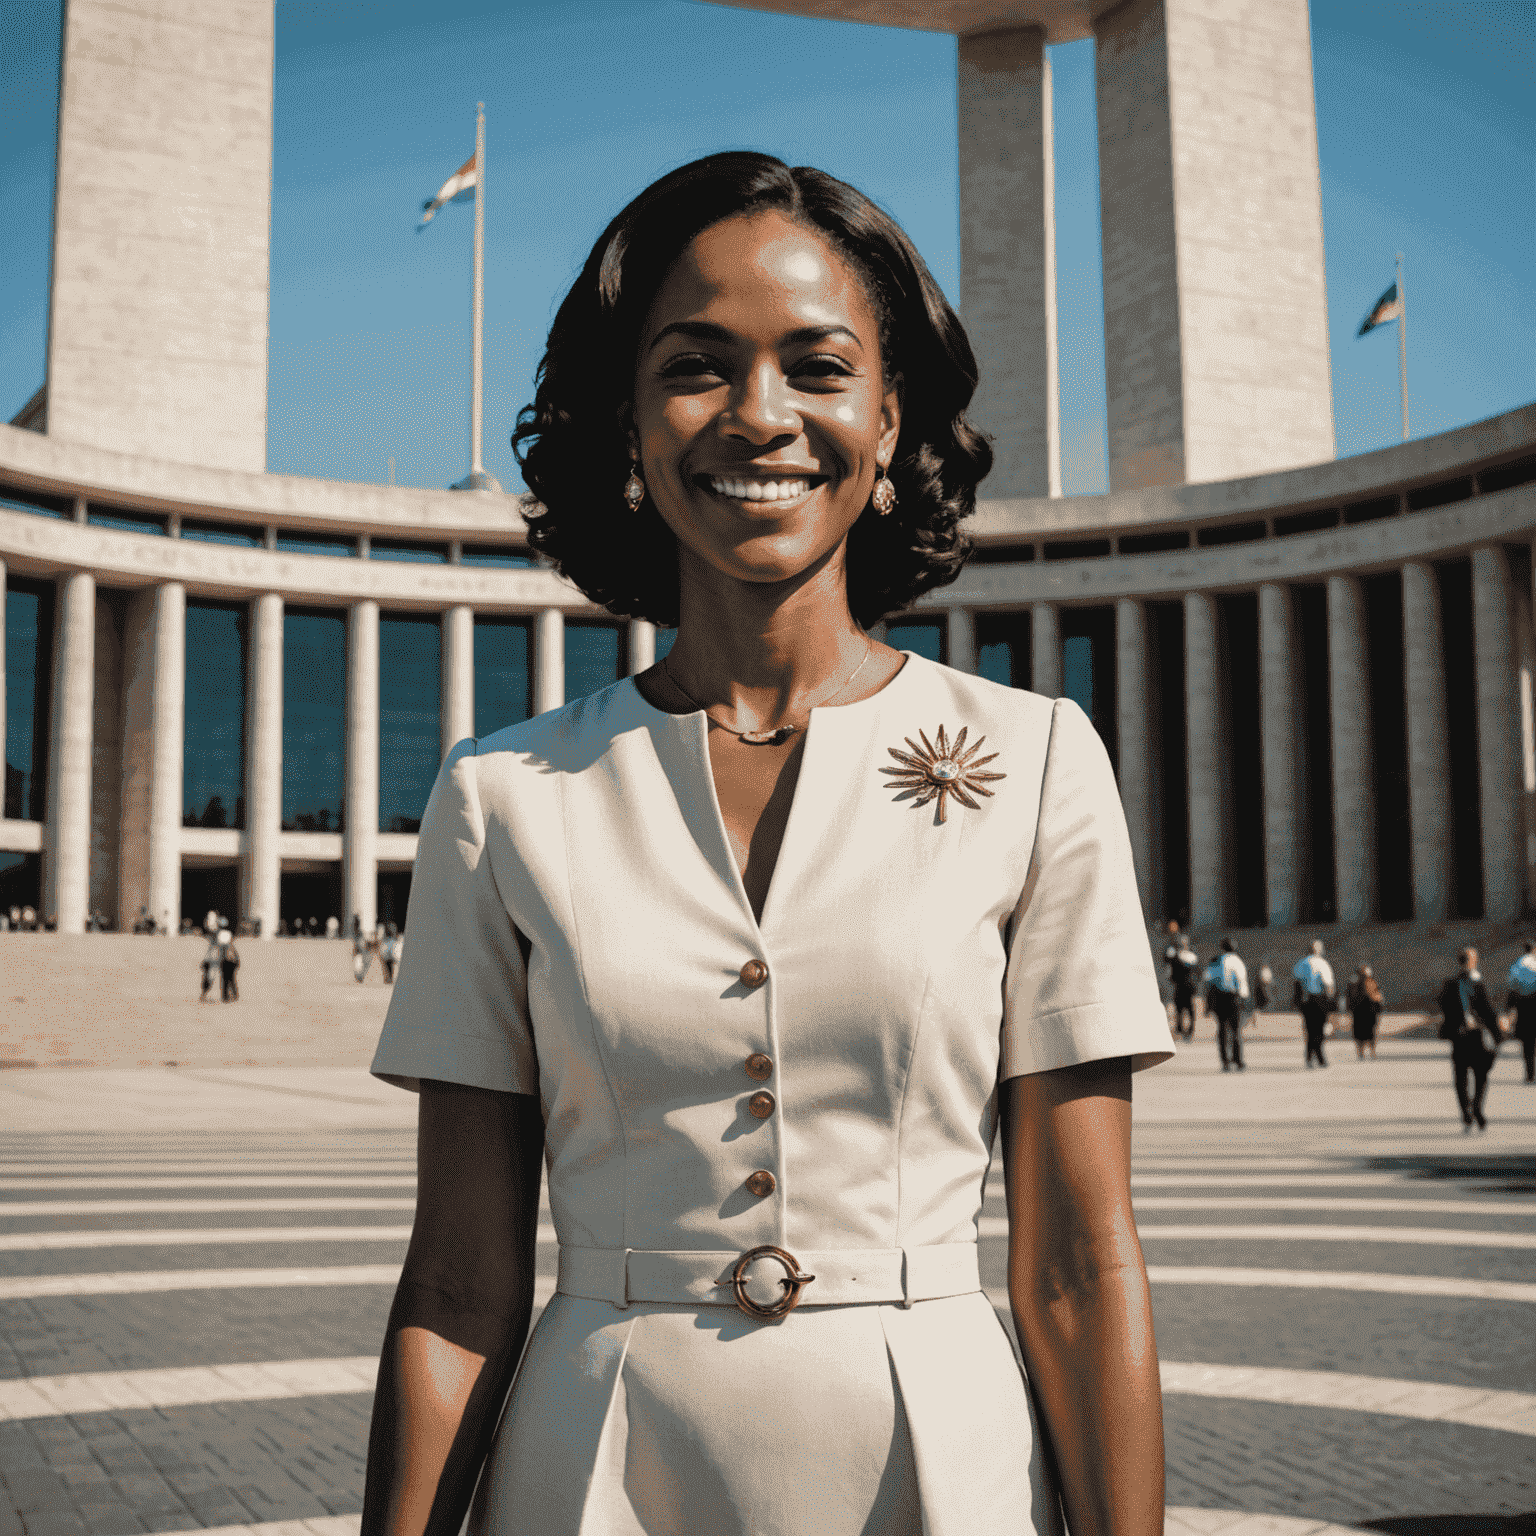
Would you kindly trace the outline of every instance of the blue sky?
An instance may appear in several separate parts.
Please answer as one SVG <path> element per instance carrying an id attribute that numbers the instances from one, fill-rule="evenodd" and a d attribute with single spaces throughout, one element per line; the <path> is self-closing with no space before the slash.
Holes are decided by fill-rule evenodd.
<path id="1" fill-rule="evenodd" d="M 527 398 L 552 311 L 602 226 L 626 199 L 667 168 L 718 148 L 755 147 L 823 168 L 860 186 L 904 223 L 952 300 L 959 296 L 954 40 L 946 36 L 800 20 L 675 0 L 278 0 L 269 433 L 270 469 L 351 480 L 385 480 L 391 455 L 400 483 L 445 486 L 467 469 L 471 207 L 451 206 L 420 236 L 413 231 L 420 204 L 473 150 L 474 102 L 484 99 L 488 113 L 486 463 L 509 489 L 519 483 L 506 438 Z M 1356 341 L 1358 321 L 1391 280 L 1393 252 L 1405 252 L 1410 311 L 1410 388 L 1416 437 L 1487 416 L 1536 398 L 1536 148 L 1536 7 L 1527 0 L 1313 0 L 1312 15 L 1338 448 L 1342 456 L 1389 444 L 1399 437 L 1395 336 L 1389 327 Z M 43 379 L 59 15 L 58 0 L 9 0 L 0 10 L 0 266 L 0 420 L 17 410 Z M 1102 490 L 1105 454 L 1092 44 L 1052 48 L 1056 94 L 1058 253 L 1065 490 Z"/>

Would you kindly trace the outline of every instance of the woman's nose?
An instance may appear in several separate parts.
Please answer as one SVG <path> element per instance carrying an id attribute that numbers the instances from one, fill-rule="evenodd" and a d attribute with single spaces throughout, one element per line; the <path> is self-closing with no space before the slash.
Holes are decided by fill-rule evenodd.
<path id="1" fill-rule="evenodd" d="M 766 365 L 749 371 L 734 394 L 726 425 L 754 442 L 766 442 L 784 435 L 799 435 L 800 418 L 791 398 L 787 382 L 776 366 Z"/>

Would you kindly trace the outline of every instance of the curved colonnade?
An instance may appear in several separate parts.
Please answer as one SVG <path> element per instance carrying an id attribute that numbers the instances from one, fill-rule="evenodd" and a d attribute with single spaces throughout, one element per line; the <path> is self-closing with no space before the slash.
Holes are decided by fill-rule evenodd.
<path id="1" fill-rule="evenodd" d="M 1206 925 L 1520 916 L 1536 891 L 1536 742 L 1533 738 L 1532 540 L 1536 538 L 1536 405 L 1448 433 L 1352 459 L 1237 480 L 1069 498 L 984 501 L 971 525 L 979 553 L 958 580 L 887 622 L 892 642 L 1046 695 L 1071 694 L 1090 711 L 1117 764 L 1146 910 Z M 339 875 L 335 901 L 370 927 L 380 913 L 381 877 L 409 871 L 416 836 L 380 814 L 381 621 L 436 618 L 438 751 L 475 732 L 477 654 L 492 622 L 525 624 L 526 706 L 535 713 L 565 702 L 567 624 L 598 631 L 617 674 L 650 665 L 657 643 L 649 624 L 617 625 L 527 555 L 518 500 L 177 466 L 0 427 L 0 557 L 10 597 L 28 593 L 47 622 L 32 680 L 19 654 L 7 658 L 7 793 L 0 828 L 0 874 L 35 872 L 39 910 L 63 931 L 81 931 L 93 912 L 124 928 L 143 910 L 174 928 L 188 869 L 238 871 L 236 907 L 267 936 L 277 931 L 286 875 Z M 330 828 L 294 819 L 285 792 L 285 615 L 329 613 L 344 636 L 344 812 Z M 243 638 L 241 797 L 234 826 L 199 824 L 184 802 L 188 604 L 236 610 Z"/>

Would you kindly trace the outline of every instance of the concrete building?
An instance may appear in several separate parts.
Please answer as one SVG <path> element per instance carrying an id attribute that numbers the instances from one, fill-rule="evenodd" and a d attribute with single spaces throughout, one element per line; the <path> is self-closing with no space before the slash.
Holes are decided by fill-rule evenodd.
<path id="1" fill-rule="evenodd" d="M 1310 66 L 1304 0 L 1238 10 L 1223 0 L 1133 0 L 1113 8 L 1064 0 L 832 0 L 766 8 L 959 30 L 963 307 L 984 371 L 976 414 L 997 440 L 999 466 L 972 526 L 979 554 L 957 582 L 887 622 L 891 642 L 1008 684 L 1079 699 L 1116 760 L 1147 914 L 1235 925 L 1521 915 L 1536 899 L 1536 727 L 1533 723 L 1532 545 L 1536 535 L 1536 406 L 1351 460 L 1333 462 Z M 517 498 L 326 482 L 264 473 L 265 223 L 270 192 L 271 0 L 181 7 L 171 65 L 165 7 L 69 0 L 65 34 L 55 277 L 46 396 L 0 433 L 0 574 L 5 582 L 5 790 L 0 832 L 0 908 L 29 901 L 62 929 L 198 919 L 210 905 L 273 931 L 309 917 L 402 918 L 425 794 L 446 748 L 648 666 L 666 635 L 608 618 L 530 557 Z M 1098 35 L 1112 490 L 1063 500 L 1056 461 L 1048 39 Z M 168 68 L 226 146 L 249 174 L 231 178 L 156 110 L 164 89 L 139 75 Z M 185 183 L 209 217 L 165 220 L 154 199 Z M 118 312 L 119 330 L 82 323 L 76 309 Z M 121 249 L 132 294 L 100 262 Z"/>

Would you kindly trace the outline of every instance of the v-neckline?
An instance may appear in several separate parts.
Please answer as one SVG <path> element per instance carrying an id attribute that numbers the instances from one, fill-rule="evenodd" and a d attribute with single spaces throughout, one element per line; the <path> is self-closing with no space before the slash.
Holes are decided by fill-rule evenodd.
<path id="1" fill-rule="evenodd" d="M 711 815 L 709 829 L 715 847 L 700 850 L 728 885 L 755 938 L 762 940 L 771 927 L 784 877 L 786 858 L 799 840 L 796 834 L 813 813 L 804 809 L 806 780 L 822 754 L 812 748 L 828 734 L 827 728 L 818 729 L 818 717 L 830 728 L 834 716 L 840 724 L 864 710 L 873 714 L 914 671 L 914 664 L 923 660 L 911 651 L 903 651 L 904 664 L 880 689 L 864 698 L 844 705 L 818 705 L 810 711 L 805 729 L 801 762 L 779 846 L 764 898 L 761 919 L 754 913 L 742 872 L 733 852 L 715 784 L 709 749 L 709 717 L 703 708 L 681 715 L 661 710 L 643 696 L 633 677 L 626 679 L 635 699 L 651 715 L 686 728 L 683 738 L 690 751 L 692 769 L 700 779 Z"/>

